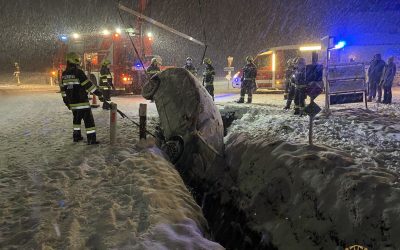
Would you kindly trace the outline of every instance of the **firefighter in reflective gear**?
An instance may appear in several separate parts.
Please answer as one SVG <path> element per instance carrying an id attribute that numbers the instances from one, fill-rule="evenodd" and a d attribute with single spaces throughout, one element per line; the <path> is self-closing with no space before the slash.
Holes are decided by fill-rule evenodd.
<path id="1" fill-rule="evenodd" d="M 241 86 L 240 99 L 236 102 L 239 103 L 244 103 L 245 94 L 247 93 L 248 96 L 247 103 L 251 103 L 252 102 L 252 98 L 253 90 L 255 87 L 255 80 L 257 75 L 257 71 L 256 66 L 253 62 L 254 61 L 253 57 L 249 56 L 246 57 L 246 62 L 247 64 L 243 67 L 242 72 L 243 72 L 241 80 Z"/>
<path id="2" fill-rule="evenodd" d="M 106 101 L 111 101 L 111 89 L 115 89 L 113 83 L 113 81 L 111 73 L 109 67 L 111 63 L 107 58 L 102 64 L 102 66 L 100 70 L 100 80 L 99 87 Z M 109 103 L 105 102 L 103 102 L 102 108 L 105 109 L 109 110 L 111 108 L 110 107 Z"/>
<path id="3" fill-rule="evenodd" d="M 21 81 L 20 83 L 20 67 L 18 63 L 16 61 L 14 64 L 15 68 L 14 75 L 17 81 L 17 85 L 20 85 Z"/>
<path id="4" fill-rule="evenodd" d="M 77 142 L 83 139 L 81 135 L 81 120 L 84 120 L 86 131 L 88 144 L 97 144 L 96 136 L 95 125 L 88 97 L 88 93 L 92 93 L 98 96 L 100 101 L 104 101 L 102 94 L 92 82 L 88 80 L 84 72 L 79 68 L 80 58 L 77 53 L 72 52 L 67 54 L 67 65 L 66 69 L 62 74 L 62 83 L 60 83 L 60 89 L 64 103 L 73 112 L 73 141 Z"/>
<path id="5" fill-rule="evenodd" d="M 157 58 L 152 58 L 151 63 L 151 64 L 147 69 L 146 71 L 150 78 L 154 76 L 156 74 L 160 72 L 161 72 L 160 67 L 159 67 L 161 63 L 159 61 Z"/>
<path id="6" fill-rule="evenodd" d="M 306 79 L 306 68 L 305 59 L 300 57 L 297 61 L 296 68 L 294 75 L 295 91 L 295 110 L 294 114 L 297 115 L 302 115 L 305 107 L 306 91 L 307 84 Z"/>
<path id="7" fill-rule="evenodd" d="M 197 76 L 197 71 L 193 64 L 192 60 L 193 59 L 189 57 L 186 59 L 186 63 L 184 67 L 184 68 L 190 72 L 195 76 Z"/>
<path id="8" fill-rule="evenodd" d="M 214 67 L 210 64 L 212 63 L 210 58 L 206 58 L 203 60 L 203 64 L 205 64 L 205 69 L 203 73 L 203 85 L 211 96 L 214 101 L 214 83 L 213 85 L 215 73 Z"/>
<path id="9" fill-rule="evenodd" d="M 297 62 L 298 58 L 292 58 L 287 61 L 287 66 L 285 72 L 285 88 L 284 99 L 286 99 L 287 100 L 286 105 L 284 108 L 286 110 L 290 109 L 291 104 L 294 99 L 295 95 L 295 88 L 294 75 L 296 67 L 295 66 Z"/>

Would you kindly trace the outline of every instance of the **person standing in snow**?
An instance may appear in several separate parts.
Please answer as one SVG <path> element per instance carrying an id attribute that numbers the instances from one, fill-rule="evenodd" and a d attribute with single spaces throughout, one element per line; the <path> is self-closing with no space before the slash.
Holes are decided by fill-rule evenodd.
<path id="1" fill-rule="evenodd" d="M 160 72 L 161 72 L 160 67 L 159 67 L 161 63 L 159 61 L 157 58 L 152 58 L 151 63 L 151 65 L 147 68 L 146 72 L 149 76 L 150 78 L 154 76 L 156 74 Z"/>
<path id="2" fill-rule="evenodd" d="M 306 79 L 306 66 L 305 59 L 303 58 L 298 58 L 294 75 L 295 91 L 295 110 L 294 114 L 302 116 L 305 107 L 306 91 L 307 84 Z"/>
<path id="3" fill-rule="evenodd" d="M 197 76 L 197 71 L 194 65 L 193 66 L 192 58 L 188 57 L 186 60 L 186 64 L 185 64 L 184 68 L 190 72 L 195 76 Z"/>
<path id="4" fill-rule="evenodd" d="M 381 103 L 387 104 L 391 104 L 392 100 L 392 87 L 394 78 L 396 74 L 396 66 L 394 62 L 394 57 L 389 57 L 387 65 L 385 65 L 381 81 L 379 85 L 379 88 L 383 87 L 384 93 L 383 102 Z M 382 101 L 381 100 L 382 91 L 378 91 L 378 102 Z"/>
<path id="5" fill-rule="evenodd" d="M 202 63 L 206 65 L 205 69 L 203 73 L 203 85 L 211 96 L 214 101 L 214 85 L 213 85 L 215 73 L 214 67 L 211 64 L 211 59 L 209 58 L 205 58 Z"/>
<path id="6" fill-rule="evenodd" d="M 247 93 L 248 96 L 247 103 L 252 103 L 252 98 L 253 90 L 255 85 L 255 81 L 257 74 L 257 70 L 256 66 L 253 61 L 254 61 L 253 57 L 249 56 L 246 57 L 246 62 L 247 64 L 243 67 L 242 72 L 243 72 L 241 80 L 241 86 L 240 99 L 236 102 L 239 103 L 244 103 L 245 94 Z"/>
<path id="7" fill-rule="evenodd" d="M 375 99 L 377 90 L 378 88 L 378 96 L 380 91 L 381 93 L 381 87 L 379 87 L 379 84 L 382 77 L 384 66 L 385 68 L 385 63 L 381 58 L 381 54 L 376 54 L 371 62 L 370 66 L 368 70 L 369 86 L 369 94 L 368 101 L 371 102 L 373 98 L 374 99 Z"/>
<path id="8" fill-rule="evenodd" d="M 286 105 L 284 108 L 286 110 L 290 109 L 291 104 L 294 99 L 295 95 L 295 89 L 294 78 L 293 76 L 295 72 L 295 66 L 298 59 L 297 58 L 293 58 L 288 60 L 287 65 L 285 72 L 285 88 L 284 99 L 286 99 L 287 100 Z"/>
<path id="9" fill-rule="evenodd" d="M 147 68 L 146 73 L 148 74 L 149 78 L 153 78 L 152 77 L 160 72 L 161 72 L 160 67 L 159 67 L 161 64 L 160 60 L 159 60 L 155 57 L 153 58 L 152 58 L 150 66 Z M 152 104 L 154 101 L 155 100 L 151 100 Z"/>
<path id="10" fill-rule="evenodd" d="M 108 59 L 105 59 L 100 70 L 100 80 L 99 87 L 103 94 L 105 100 L 107 101 L 111 101 L 111 89 L 115 89 L 113 84 L 113 80 L 109 67 L 111 63 Z M 103 102 L 102 108 L 108 110 L 110 109 L 110 104 L 109 106 L 108 102 Z"/>
<path id="11" fill-rule="evenodd" d="M 92 82 L 88 80 L 84 72 L 78 67 L 80 64 L 80 58 L 78 54 L 73 52 L 67 54 L 67 65 L 66 69 L 62 74 L 62 82 L 60 85 L 60 89 L 63 100 L 68 109 L 72 110 L 73 116 L 73 141 L 76 142 L 83 140 L 81 133 L 81 120 L 84 119 L 87 137 L 87 144 L 98 144 L 96 137 L 95 123 L 93 117 L 88 97 L 88 93 L 92 93 L 98 96 L 100 101 L 104 101 L 102 94 Z"/>
<path id="12" fill-rule="evenodd" d="M 15 76 L 17 81 L 17 85 L 20 85 L 21 81 L 20 83 L 20 67 L 18 63 L 16 61 L 14 64 L 15 68 L 14 75 Z"/>

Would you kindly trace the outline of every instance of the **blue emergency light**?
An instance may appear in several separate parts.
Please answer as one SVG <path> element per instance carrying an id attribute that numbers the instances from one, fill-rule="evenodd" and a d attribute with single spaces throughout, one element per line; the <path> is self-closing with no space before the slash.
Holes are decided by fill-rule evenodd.
<path id="1" fill-rule="evenodd" d="M 346 46 L 346 42 L 344 41 L 339 41 L 334 47 L 334 49 L 341 49 L 345 47 Z"/>
<path id="2" fill-rule="evenodd" d="M 61 41 L 67 41 L 68 39 L 69 38 L 65 35 L 61 35 L 60 37 Z"/>

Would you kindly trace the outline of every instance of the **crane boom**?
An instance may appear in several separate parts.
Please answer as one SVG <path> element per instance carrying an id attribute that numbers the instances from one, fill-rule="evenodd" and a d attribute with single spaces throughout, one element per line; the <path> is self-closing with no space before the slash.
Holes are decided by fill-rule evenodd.
<path id="1" fill-rule="evenodd" d="M 206 47 L 206 45 L 202 42 L 190 36 L 176 30 L 153 19 L 142 14 L 136 11 L 121 4 L 119 4 L 118 8 L 137 17 L 142 19 L 149 23 L 150 23 L 158 27 L 168 31 L 179 36 L 195 43 L 202 46 Z"/>

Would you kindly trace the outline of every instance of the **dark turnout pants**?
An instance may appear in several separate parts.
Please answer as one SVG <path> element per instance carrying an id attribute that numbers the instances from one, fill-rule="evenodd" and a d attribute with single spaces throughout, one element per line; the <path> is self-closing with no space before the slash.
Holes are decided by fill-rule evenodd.
<path id="1" fill-rule="evenodd" d="M 292 85 L 288 87 L 287 98 L 286 108 L 289 109 L 293 100 L 294 100 L 295 96 L 295 87 L 296 86 Z"/>
<path id="2" fill-rule="evenodd" d="M 240 98 L 244 100 L 246 93 L 248 96 L 248 102 L 250 102 L 252 101 L 252 97 L 253 91 L 254 83 L 255 82 L 251 81 L 244 80 L 241 87 Z"/>
<path id="3" fill-rule="evenodd" d="M 295 89 L 295 100 L 294 98 L 295 106 L 295 112 L 298 113 L 299 111 L 301 114 L 304 109 L 305 105 L 305 100 L 307 96 L 306 95 L 306 85 L 297 85 Z"/>
<path id="4" fill-rule="evenodd" d="M 102 93 L 105 101 L 103 102 L 102 108 L 105 109 L 110 109 L 110 106 L 106 101 L 111 101 L 111 91 L 109 89 L 105 89 L 101 91 L 103 92 Z"/>
<path id="5" fill-rule="evenodd" d="M 392 101 L 392 86 L 385 86 L 383 87 L 384 91 L 384 94 L 383 103 L 390 104 Z"/>
<path id="6" fill-rule="evenodd" d="M 370 81 L 369 84 L 369 95 L 368 95 L 370 99 L 371 99 L 375 98 L 377 93 L 378 87 L 381 88 L 378 86 L 379 82 L 375 81 Z"/>
<path id="7" fill-rule="evenodd" d="M 72 110 L 73 116 L 73 124 L 74 130 L 73 137 L 74 141 L 78 141 L 77 140 L 82 137 L 81 134 L 81 122 L 83 119 L 85 126 L 88 142 L 89 142 L 93 140 L 96 141 L 96 137 L 95 124 L 91 109 L 90 108 L 86 108 L 84 109 L 80 109 Z"/>
<path id="8" fill-rule="evenodd" d="M 207 82 L 205 87 L 208 92 L 211 96 L 214 101 L 214 86 L 211 82 L 211 84 L 208 83 Z"/>

